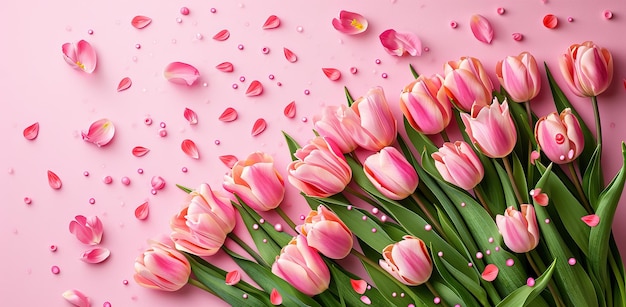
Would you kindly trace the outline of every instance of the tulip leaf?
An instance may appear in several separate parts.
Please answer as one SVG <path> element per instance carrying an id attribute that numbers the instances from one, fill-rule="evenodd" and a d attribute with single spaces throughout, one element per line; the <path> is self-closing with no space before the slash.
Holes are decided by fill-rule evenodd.
<path id="1" fill-rule="evenodd" d="M 426 149 L 427 154 L 429 155 L 438 150 L 438 147 L 426 136 L 420 133 L 413 129 L 406 118 L 403 116 L 404 126 L 405 130 L 410 141 L 416 150 L 420 153 Z"/>
<path id="2" fill-rule="evenodd" d="M 384 300 L 385 300 L 377 288 L 372 286 L 369 286 L 365 293 L 361 294 L 355 292 L 351 285 L 351 279 L 356 280 L 362 279 L 346 271 L 339 265 L 331 261 L 327 260 L 326 263 L 327 263 L 331 273 L 331 288 L 334 283 L 338 291 L 338 296 L 343 299 L 345 299 L 346 306 L 357 306 L 365 304 L 361 300 L 361 296 L 366 296 L 375 305 L 381 305 Z M 329 306 L 333 304 L 326 304 Z"/>
<path id="3" fill-rule="evenodd" d="M 188 194 L 192 192 L 193 192 L 193 190 L 182 185 L 178 184 L 176 184 L 177 187 Z"/>
<path id="4" fill-rule="evenodd" d="M 583 185 L 584 191 L 589 201 L 592 208 L 597 209 L 598 203 L 598 198 L 601 192 L 603 183 L 601 167 L 601 159 L 602 145 L 598 144 L 593 154 L 588 167 L 583 175 Z"/>
<path id="5" fill-rule="evenodd" d="M 494 214 L 500 213 L 504 211 L 507 207 L 513 206 L 515 208 L 519 209 L 519 208 L 515 194 L 513 190 L 512 184 L 509 179 L 508 175 L 506 171 L 502 166 L 498 164 L 496 160 L 492 160 L 501 182 L 502 182 L 503 192 L 504 190 L 505 201 L 504 206 L 499 208 L 500 210 L 494 212 Z M 494 204 L 490 204 L 489 203 L 490 207 Z"/>
<path id="6" fill-rule="evenodd" d="M 502 183 L 503 182 L 500 178 L 492 160 L 481 153 L 475 151 L 480 160 L 484 170 L 484 175 L 483 179 L 476 188 L 480 190 L 486 199 L 491 210 L 496 212 L 503 212 L 506 207 L 506 201 Z M 485 193 L 485 191 L 489 191 L 489 193 Z"/>
<path id="7" fill-rule="evenodd" d="M 467 276 L 460 272 L 449 263 L 442 257 L 435 255 L 434 250 L 431 245 L 431 254 L 434 264 L 442 278 L 450 285 L 455 292 L 462 300 L 462 306 L 480 306 L 476 301 L 476 299 L 484 306 L 488 305 L 487 297 L 484 289 L 481 287 L 479 282 L 468 278 Z"/>
<path id="8" fill-rule="evenodd" d="M 524 203 L 529 203 L 527 182 L 524 170 L 520 160 L 517 155 L 513 152 L 512 157 L 513 176 L 515 181 L 514 185 L 515 183 Z"/>
<path id="9" fill-rule="evenodd" d="M 347 87 L 344 86 L 344 92 L 347 100 L 348 106 L 352 106 L 352 105 L 354 102 L 354 100 Z"/>
<path id="10" fill-rule="evenodd" d="M 419 76 L 419 75 L 416 71 L 412 64 L 409 64 L 409 68 L 412 75 L 416 80 Z"/>
<path id="11" fill-rule="evenodd" d="M 297 150 L 298 149 L 302 147 L 288 134 L 286 132 L 282 131 L 289 149 L 291 160 L 292 158 L 292 161 L 298 160 L 297 159 L 294 154 Z"/>
<path id="12" fill-rule="evenodd" d="M 268 240 L 268 238 L 271 238 L 267 232 L 261 227 L 254 229 L 254 225 L 258 225 L 258 219 L 254 219 L 243 207 L 239 205 L 235 205 L 235 207 L 239 212 L 242 219 L 252 239 L 256 246 L 260 256 L 268 266 L 272 264 L 281 251 L 281 247 L 272 240 Z"/>
<path id="13" fill-rule="evenodd" d="M 535 280 L 535 284 L 531 287 L 527 285 L 522 286 L 513 292 L 501 301 L 495 306 L 499 307 L 519 307 L 528 306 L 533 300 L 536 297 L 546 288 L 554 271 L 556 266 L 555 266 L 557 259 L 555 259 L 552 263 L 543 273 L 540 277 Z"/>
<path id="14" fill-rule="evenodd" d="M 429 282 L 438 295 L 442 300 L 451 306 L 479 306 L 475 300 L 471 303 L 467 303 L 460 297 L 457 294 L 453 289 L 450 289 L 449 285 L 437 275 L 436 276 L 434 271 L 429 281 Z M 470 296 L 468 292 L 469 298 L 471 298 L 471 294 Z"/>
<path id="15" fill-rule="evenodd" d="M 256 221 L 259 227 L 263 229 L 278 246 L 282 246 L 287 245 L 292 238 L 293 237 L 287 234 L 288 233 L 276 231 L 275 226 L 267 222 L 261 222 L 261 220 L 264 220 L 258 213 L 246 204 L 239 198 L 237 198 L 244 209 L 246 210 L 250 217 Z"/>

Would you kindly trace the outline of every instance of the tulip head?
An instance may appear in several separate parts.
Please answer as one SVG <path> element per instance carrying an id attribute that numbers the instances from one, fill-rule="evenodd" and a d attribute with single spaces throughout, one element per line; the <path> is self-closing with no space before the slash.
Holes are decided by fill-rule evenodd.
<path id="1" fill-rule="evenodd" d="M 327 106 L 322 109 L 322 117 L 314 122 L 314 127 L 319 135 L 333 140 L 340 149 L 342 153 L 349 153 L 355 150 L 359 145 L 354 141 L 353 134 L 360 129 L 360 120 L 354 110 L 344 105 L 340 105 L 338 106 Z"/>
<path id="2" fill-rule="evenodd" d="M 307 238 L 308 245 L 312 247 L 325 256 L 332 259 L 341 259 L 346 257 L 350 252 L 353 246 L 352 232 L 348 228 L 338 216 L 321 204 L 316 211 L 311 211 L 305 219 L 304 224 L 300 225 L 296 228 L 299 233 Z"/>
<path id="3" fill-rule="evenodd" d="M 417 286 L 427 282 L 432 273 L 433 265 L 425 244 L 421 239 L 413 236 L 405 235 L 403 240 L 387 246 L 383 249 L 382 253 L 383 259 L 379 260 L 379 265 L 395 278 L 404 284 L 411 286 Z"/>
<path id="4" fill-rule="evenodd" d="M 574 44 L 569 47 L 568 51 L 559 58 L 559 63 L 561 72 L 568 86 L 573 93 L 581 97 L 591 97 L 599 95 L 606 90 L 612 81 L 613 73 L 613 61 L 611 53 L 605 48 L 602 48 L 590 41 L 587 41 L 581 44 Z"/>
<path id="5" fill-rule="evenodd" d="M 472 149 L 469 144 L 461 141 L 457 141 L 454 143 L 446 142 L 438 151 L 431 154 L 435 162 L 435 166 L 444 180 L 454 185 L 462 188 L 466 190 L 471 190 L 483 179 L 484 173 L 484 169 L 480 160 Z"/>
<path id="6" fill-rule="evenodd" d="M 503 61 L 499 61 L 496 66 L 496 75 L 500 83 L 515 102 L 527 102 L 536 97 L 540 90 L 541 81 L 540 74 L 535 58 L 529 52 L 523 52 L 516 56 L 508 56 Z"/>
<path id="7" fill-rule="evenodd" d="M 571 109 L 566 108 L 559 115 L 555 112 L 539 119 L 535 127 L 535 137 L 537 142 L 543 153 L 553 162 L 559 164 L 569 163 L 576 159 L 582 152 L 584 148 L 584 138 L 581 127 L 578 120 L 575 115 L 571 113 Z"/>
<path id="8" fill-rule="evenodd" d="M 451 105 L 443 86 L 443 78 L 437 74 L 429 78 L 421 76 L 404 88 L 400 98 L 400 107 L 402 112 L 409 123 L 416 131 L 428 135 L 437 134 L 444 130 L 450 122 L 452 115 Z"/>
<path id="9" fill-rule="evenodd" d="M 516 128 L 509 111 L 508 104 L 506 100 L 500 103 L 494 98 L 493 104 L 486 106 L 473 105 L 471 114 L 461 114 L 465 126 L 465 130 L 475 147 L 488 157 L 495 158 L 501 158 L 509 155 L 515 146 L 517 139 Z"/>
<path id="10" fill-rule="evenodd" d="M 330 281 L 330 271 L 323 259 L 314 248 L 308 246 L 306 236 L 298 235 L 289 242 L 289 244 L 282 248 L 280 255 L 276 259 L 271 268 L 272 273 L 281 278 L 306 295 L 313 296 L 322 293 L 328 288 Z"/>
<path id="11" fill-rule="evenodd" d="M 536 247 L 539 241 L 539 231 L 535 211 L 533 205 L 523 204 L 521 206 L 521 212 L 511 207 L 507 208 L 504 215 L 497 215 L 496 220 L 497 226 L 507 247 L 512 251 L 518 253 L 523 253 L 528 252 Z"/>
<path id="12" fill-rule="evenodd" d="M 360 128 L 353 135 L 355 142 L 362 148 L 372 151 L 377 151 L 386 146 L 390 145 L 395 141 L 397 133 L 397 122 L 387 102 L 382 87 L 376 87 L 369 90 L 366 95 L 355 100 L 351 107 L 356 113 L 360 120 Z"/>
<path id="13" fill-rule="evenodd" d="M 166 238 L 156 241 L 150 241 L 150 247 L 136 258 L 134 267 L 135 269 L 134 279 L 140 285 L 147 288 L 156 289 L 166 291 L 176 291 L 183 287 L 188 282 L 191 271 L 191 267 L 189 262 L 185 256 L 174 248 L 171 241 Z"/>
<path id="14" fill-rule="evenodd" d="M 367 157 L 363 164 L 363 169 L 366 176 L 375 187 L 381 193 L 386 197 L 396 200 L 404 199 L 413 193 L 418 184 L 418 176 L 414 168 L 396 148 L 388 146 L 382 149 L 378 152 Z"/>

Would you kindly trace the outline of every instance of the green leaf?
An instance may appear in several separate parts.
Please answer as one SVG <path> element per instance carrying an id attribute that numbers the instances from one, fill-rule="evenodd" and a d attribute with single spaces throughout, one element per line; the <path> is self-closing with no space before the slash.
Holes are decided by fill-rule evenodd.
<path id="1" fill-rule="evenodd" d="M 352 106 L 354 100 L 347 87 L 344 86 L 344 90 L 348 105 L 348 106 Z"/>
<path id="2" fill-rule="evenodd" d="M 557 259 L 555 259 L 552 263 L 544 272 L 540 277 L 535 280 L 535 285 L 532 287 L 525 285 L 516 290 L 509 295 L 496 305 L 498 307 L 519 307 L 528 306 L 528 304 L 532 302 L 534 298 L 538 296 L 547 286 L 553 273 Z"/>
<path id="3" fill-rule="evenodd" d="M 456 270 L 453 266 L 445 261 L 445 259 L 434 254 L 432 246 L 431 249 L 431 256 L 436 269 L 443 279 L 445 281 L 451 286 L 453 291 L 462 299 L 462 306 L 480 306 L 476 300 L 477 298 L 483 306 L 488 305 L 487 297 L 485 291 L 480 286 L 480 284 L 475 282 Z"/>
<path id="4" fill-rule="evenodd" d="M 284 132 L 282 132 L 285 138 L 290 152 L 290 156 L 292 160 L 293 161 L 297 160 L 297 159 L 294 154 L 297 150 L 298 149 L 302 147 L 290 136 L 290 135 L 283 131 Z"/>
<path id="5" fill-rule="evenodd" d="M 192 192 L 193 192 L 193 190 L 184 186 L 180 185 L 181 184 L 176 184 L 177 187 L 188 194 Z"/>
<path id="6" fill-rule="evenodd" d="M 416 71 L 412 65 L 413 64 L 409 64 L 409 68 L 411 72 L 411 73 L 416 80 L 419 76 L 419 75 Z"/>
<path id="7" fill-rule="evenodd" d="M 506 201 L 501 178 L 499 176 L 494 164 L 493 160 L 475 151 L 480 159 L 484 169 L 484 175 L 483 179 L 476 188 L 480 190 L 486 199 L 486 200 L 490 206 L 490 209 L 496 212 L 504 212 L 506 205 Z M 489 193 L 485 193 L 485 191 L 489 191 Z"/>
<path id="8" fill-rule="evenodd" d="M 242 206 L 238 205 L 234 205 L 239 212 L 246 227 L 252 239 L 256 246 L 260 256 L 265 261 L 267 265 L 271 265 L 275 260 L 276 256 L 280 255 L 281 247 L 274 242 L 266 231 L 261 227 L 254 229 L 253 225 L 258 225 L 258 220 L 255 220 Z"/>
<path id="9" fill-rule="evenodd" d="M 405 130 L 410 141 L 419 154 L 420 153 L 426 150 L 427 154 L 429 155 L 438 150 L 438 147 L 426 136 L 418 132 L 411 127 L 407 119 L 404 116 L 403 118 Z"/>
<path id="10" fill-rule="evenodd" d="M 495 159 L 492 159 L 494 165 L 499 177 L 502 184 L 503 189 L 505 198 L 505 203 L 499 206 L 498 211 L 493 212 L 494 214 L 498 214 L 504 211 L 507 207 L 512 206 L 516 208 L 519 208 L 515 194 L 507 173 L 505 169 L 497 163 Z M 490 210 L 493 205 L 494 204 L 490 204 Z"/>
<path id="11" fill-rule="evenodd" d="M 246 204 L 240 199 L 238 198 L 239 201 L 242 206 L 252 218 L 256 221 L 260 228 L 262 228 L 278 246 L 285 246 L 290 242 L 293 237 L 287 233 L 283 232 L 276 231 L 274 225 L 267 222 L 261 222 L 259 221 L 264 220 L 258 213 Z"/>
<path id="12" fill-rule="evenodd" d="M 513 166 L 512 164 L 513 170 L 513 175 L 517 188 L 524 203 L 529 203 L 527 182 L 524 170 L 520 160 L 519 161 L 517 154 L 513 153 L 512 156 Z"/>
<path id="13" fill-rule="evenodd" d="M 327 261 L 331 274 L 331 280 L 335 283 L 339 296 L 345 300 L 347 306 L 357 306 L 366 305 L 361 300 L 361 294 L 356 293 L 352 288 L 350 279 L 362 279 L 360 278 L 353 278 L 346 273 L 342 267 L 331 261 Z M 369 286 L 371 287 L 363 294 L 366 296 L 372 301 L 373 305 L 380 305 L 384 299 L 383 297 L 376 287 Z"/>
<path id="14" fill-rule="evenodd" d="M 592 208 L 597 209 L 599 196 L 603 187 L 603 176 L 601 168 L 601 159 L 600 159 L 602 151 L 601 144 L 598 144 L 591 158 L 590 163 L 583 175 L 583 185 L 584 191 L 586 196 L 589 201 Z"/>

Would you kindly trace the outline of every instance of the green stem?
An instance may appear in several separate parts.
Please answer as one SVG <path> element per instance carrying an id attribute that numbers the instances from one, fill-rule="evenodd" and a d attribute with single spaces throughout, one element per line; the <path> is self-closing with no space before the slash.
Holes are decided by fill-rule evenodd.
<path id="1" fill-rule="evenodd" d="M 249 255 L 255 259 L 257 263 L 264 266 L 269 268 L 270 266 L 264 259 L 247 244 L 236 235 L 232 232 L 227 236 L 236 243 L 246 251 Z M 223 248 L 227 248 L 224 245 Z"/>
<path id="2" fill-rule="evenodd" d="M 212 294 L 218 297 L 220 297 L 219 295 L 212 290 L 207 287 L 196 279 L 190 278 L 188 281 L 188 283 L 196 287 Z"/>
<path id="3" fill-rule="evenodd" d="M 555 301 L 557 307 L 566 307 L 566 306 L 561 297 L 552 280 L 548 280 L 548 288 L 552 295 Z M 525 253 L 527 259 L 529 263 L 537 275 L 537 276 L 541 276 L 542 272 L 537 266 L 537 265 L 533 259 L 533 255 L 530 254 L 532 253 L 536 253 L 536 251 L 532 250 L 529 252 Z M 539 255 L 534 255 L 537 256 Z"/>
<path id="4" fill-rule="evenodd" d="M 513 171 L 509 161 L 507 157 L 503 157 L 502 160 L 509 178 L 511 184 L 518 202 L 519 204 L 523 204 L 523 200 L 519 191 L 513 175 Z"/>
<path id="5" fill-rule="evenodd" d="M 274 209 L 289 226 L 292 230 L 295 230 L 296 226 L 296 225 L 282 209 L 280 206 Z"/>
<path id="6" fill-rule="evenodd" d="M 444 128 L 444 130 L 441 131 L 440 134 L 444 142 L 450 142 L 450 141 L 449 137 L 447 133 Z"/>
<path id="7" fill-rule="evenodd" d="M 483 207 L 491 217 L 494 217 L 493 213 L 491 211 L 488 206 L 483 194 L 482 193 L 479 189 L 475 188 L 474 191 L 474 192 L 477 197 L 479 201 L 482 205 Z"/>
<path id="8" fill-rule="evenodd" d="M 528 140 L 528 152 L 527 175 L 527 186 L 533 186 L 534 167 L 532 161 L 532 157 L 531 159 L 533 149 L 532 146 L 533 142 L 532 141 L 533 136 L 531 135 Z M 527 114 L 528 121 L 530 128 L 531 133 L 534 129 L 532 114 L 531 108 L 530 105 L 530 101 L 528 101 L 524 103 Z"/>
<path id="9" fill-rule="evenodd" d="M 360 199 L 373 206 L 378 207 L 378 205 L 376 202 L 365 195 L 354 189 L 348 186 L 345 187 L 344 191 Z"/>
<path id="10" fill-rule="evenodd" d="M 440 224 L 434 217 L 426 207 L 424 203 L 419 198 L 415 193 L 412 193 L 411 196 L 413 200 L 415 200 L 419 207 L 424 213 L 429 220 L 433 225 L 437 231 L 442 237 L 446 238 L 441 225 Z"/>
<path id="11" fill-rule="evenodd" d="M 621 295 L 620 295 L 622 299 L 622 306 L 626 306 L 626 291 L 624 283 L 625 281 L 618 266 L 614 256 L 611 252 L 609 255 L 609 262 L 614 275 Z"/>
<path id="12" fill-rule="evenodd" d="M 602 145 L 602 135 L 600 117 L 597 99 L 596 95 L 590 98 L 592 103 L 594 113 L 596 132 L 596 140 L 598 145 Z"/>
<path id="13" fill-rule="evenodd" d="M 573 162 L 568 162 L 568 166 L 572 180 L 584 206 L 588 213 L 593 213 L 593 211 L 588 202 L 586 197 L 584 193 L 578 176 L 575 169 Z"/>

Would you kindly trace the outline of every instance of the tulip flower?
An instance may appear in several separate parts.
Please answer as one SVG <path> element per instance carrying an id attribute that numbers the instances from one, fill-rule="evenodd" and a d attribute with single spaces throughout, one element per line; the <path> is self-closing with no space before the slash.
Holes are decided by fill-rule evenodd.
<path id="1" fill-rule="evenodd" d="M 447 75 L 451 72 L 458 69 L 463 69 L 468 71 L 478 79 L 482 83 L 484 87 L 490 94 L 494 89 L 493 83 L 487 73 L 479 59 L 472 57 L 461 57 L 459 61 L 449 61 L 444 64 L 444 74 Z"/>
<path id="2" fill-rule="evenodd" d="M 499 61 L 496 66 L 496 75 L 500 83 L 515 102 L 527 102 L 536 97 L 540 90 L 541 80 L 537 64 L 535 59 L 529 52 L 523 52 L 516 56 L 508 56 L 503 61 Z"/>
<path id="3" fill-rule="evenodd" d="M 70 232 L 75 235 L 78 240 L 85 244 L 91 245 L 95 245 L 99 244 L 102 238 L 103 232 L 103 226 L 101 221 L 97 216 L 87 217 L 81 215 L 77 215 L 74 220 L 70 222 L 69 227 Z"/>
<path id="4" fill-rule="evenodd" d="M 308 245 L 312 247 L 325 256 L 332 259 L 341 259 L 346 257 L 351 251 L 353 244 L 352 232 L 348 228 L 338 216 L 321 204 L 316 211 L 311 211 L 305 219 L 304 224 L 296 226 L 296 229 L 299 233 L 307 238 Z"/>
<path id="5" fill-rule="evenodd" d="M 432 262 L 425 244 L 421 239 L 413 236 L 405 235 L 403 240 L 387 246 L 383 249 L 382 253 L 383 259 L 379 260 L 379 265 L 395 278 L 404 284 L 411 286 L 415 286 L 423 284 L 430 278 L 433 268 Z"/>
<path id="6" fill-rule="evenodd" d="M 223 187 L 228 191 L 237 195 L 242 201 L 255 210 L 260 211 L 267 211 L 278 207 L 283 200 L 285 191 L 284 181 L 279 172 L 275 169 L 273 159 L 270 155 L 260 152 L 255 152 L 247 157 L 246 159 L 240 160 L 233 166 L 230 173 L 224 177 Z"/>
<path id="7" fill-rule="evenodd" d="M 435 162 L 435 166 L 444 180 L 454 185 L 462 188 L 466 190 L 471 190 L 483 179 L 484 173 L 484 169 L 482 163 L 472 149 L 469 144 L 461 141 L 456 141 L 455 143 L 445 142 L 438 152 L 433 152 L 432 157 Z"/>
<path id="8" fill-rule="evenodd" d="M 291 162 L 288 166 L 288 179 L 291 184 L 305 194 L 309 196 L 322 198 L 331 196 L 340 192 L 345 188 L 352 178 L 352 172 L 345 158 L 337 146 L 334 142 L 323 137 L 316 137 L 303 147 L 297 150 L 294 155 L 298 160 Z"/>
<path id="9" fill-rule="evenodd" d="M 352 103 L 352 108 L 356 113 L 360 120 L 360 129 L 354 133 L 354 139 L 357 144 L 363 148 L 372 151 L 377 151 L 385 147 L 390 145 L 395 141 L 397 133 L 397 122 L 387 102 L 382 87 L 376 87 L 369 90 L 365 96 L 359 98 Z"/>
<path id="10" fill-rule="evenodd" d="M 599 95 L 606 90 L 612 81 L 613 73 L 613 61 L 611 53 L 605 48 L 602 48 L 590 41 L 587 41 L 581 44 L 574 44 L 569 47 L 568 51 L 559 58 L 560 70 L 570 90 L 576 95 L 582 97 L 591 97 Z"/>
<path id="11" fill-rule="evenodd" d="M 496 223 L 500 233 L 502 234 L 506 246 L 512 251 L 518 253 L 523 253 L 528 252 L 536 247 L 539 241 L 539 231 L 534 208 L 532 205 L 522 204 L 520 212 L 512 207 L 507 208 L 504 215 L 496 215 Z"/>
<path id="12" fill-rule="evenodd" d="M 188 204 L 176 215 L 170 220 L 170 225 L 173 232 L 170 236 L 174 242 L 177 249 L 200 256 L 211 256 L 218 252 L 225 240 L 227 235 L 233 230 L 236 222 L 236 215 L 230 199 L 221 195 L 219 192 L 211 190 L 209 184 L 202 184 L 199 189 L 191 192 L 188 196 Z"/>
<path id="13" fill-rule="evenodd" d="M 495 98 L 493 102 L 490 106 L 483 106 L 475 105 L 472 107 L 471 114 L 461 114 L 465 126 L 465 130 L 475 147 L 488 157 L 495 158 L 501 158 L 509 155 L 515 146 L 517 138 L 516 128 L 509 112 L 508 104 L 506 100 L 500 103 Z"/>
<path id="14" fill-rule="evenodd" d="M 449 124 L 452 116 L 451 105 L 446 93 L 443 83 L 444 79 L 439 75 L 434 75 L 430 78 L 421 76 L 404 88 L 400 98 L 400 109 L 411 126 L 417 131 L 423 134 L 430 135 L 442 132 Z"/>
<path id="15" fill-rule="evenodd" d="M 332 23 L 333 27 L 338 31 L 345 34 L 352 35 L 362 33 L 367 30 L 368 25 L 368 21 L 361 15 L 357 13 L 342 10 L 339 14 L 339 18 L 333 18 Z"/>
<path id="16" fill-rule="evenodd" d="M 70 43 L 66 43 L 62 45 L 63 58 L 69 65 L 76 69 L 82 70 L 87 73 L 91 73 L 96 69 L 97 58 L 95 50 L 86 40 L 81 40 L 75 44 Z"/>
<path id="17" fill-rule="evenodd" d="M 396 200 L 404 199 L 413 193 L 418 184 L 418 176 L 414 168 L 396 148 L 392 147 L 385 147 L 378 152 L 367 157 L 363 164 L 364 173 L 377 190 L 386 197 Z"/>
<path id="18" fill-rule="evenodd" d="M 172 246 L 171 241 L 162 238 L 160 241 L 150 241 L 151 246 L 135 259 L 135 270 L 134 279 L 140 285 L 147 288 L 156 289 L 166 291 L 176 291 L 183 287 L 188 281 L 191 271 L 191 267 L 189 262 L 186 257 Z"/>
<path id="19" fill-rule="evenodd" d="M 535 137 L 541 149 L 551 161 L 558 164 L 562 164 L 571 162 L 577 158 L 582 152 L 584 148 L 584 137 L 578 119 L 572 114 L 570 109 L 566 108 L 559 115 L 555 112 L 539 119 L 535 126 Z"/>
<path id="20" fill-rule="evenodd" d="M 298 235 L 289 242 L 289 244 L 282 248 L 280 255 L 276 259 L 271 268 L 272 273 L 286 281 L 304 294 L 312 296 L 322 293 L 328 288 L 330 281 L 330 273 L 329 269 L 322 258 L 315 249 L 308 245 L 306 237 Z"/>
<path id="21" fill-rule="evenodd" d="M 480 79 L 469 70 L 463 69 L 455 69 L 447 73 L 444 80 L 444 88 L 448 97 L 457 108 L 465 112 L 469 112 L 474 104 L 481 106 L 485 106 L 489 104 L 492 96 L 490 90 L 484 86 Z"/>
<path id="22" fill-rule="evenodd" d="M 349 153 L 355 150 L 359 146 L 354 140 L 352 135 L 354 131 L 356 131 L 360 125 L 360 119 L 352 109 L 344 105 L 340 105 L 338 106 L 327 106 L 322 109 L 322 118 L 315 120 L 314 125 L 315 130 L 322 136 L 333 140 L 335 144 L 339 147 L 342 153 Z"/>

